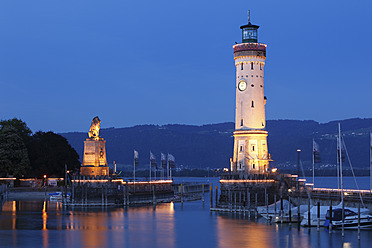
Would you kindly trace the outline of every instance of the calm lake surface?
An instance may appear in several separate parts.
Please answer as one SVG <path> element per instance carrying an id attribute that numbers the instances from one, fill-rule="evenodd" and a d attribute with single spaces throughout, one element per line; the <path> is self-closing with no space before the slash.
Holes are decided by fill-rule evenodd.
<path id="1" fill-rule="evenodd" d="M 261 218 L 255 219 L 253 214 L 250 219 L 247 215 L 225 214 L 210 212 L 210 195 L 205 193 L 205 202 L 199 201 L 192 202 L 159 204 L 155 207 L 151 206 L 125 208 L 93 209 L 63 209 L 61 203 L 53 201 L 6 201 L 2 207 L 0 214 L 0 247 L 153 247 L 256 247 L 260 248 L 277 247 L 372 247 L 372 231 L 362 230 L 360 242 L 357 238 L 357 231 L 345 231 L 345 238 L 341 238 L 341 231 L 334 231 L 330 235 L 327 229 L 322 228 L 318 233 L 315 228 L 302 228 L 298 229 L 296 224 L 291 227 L 286 224 L 270 224 Z M 218 178 L 176 178 L 175 181 L 182 182 L 194 181 L 218 184 Z M 327 182 L 331 187 L 334 182 L 337 188 L 337 178 L 316 178 L 317 187 L 327 187 Z M 360 188 L 369 189 L 369 177 L 357 178 Z M 352 188 L 353 178 L 345 178 L 345 187 Z"/>

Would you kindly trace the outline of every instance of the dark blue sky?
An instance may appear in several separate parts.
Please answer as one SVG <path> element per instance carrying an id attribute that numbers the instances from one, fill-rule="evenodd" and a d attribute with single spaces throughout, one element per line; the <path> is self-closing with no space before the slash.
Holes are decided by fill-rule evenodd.
<path id="1" fill-rule="evenodd" d="M 1 0 L 0 5 L 0 120 L 16 117 L 23 119 L 33 131 L 88 131 L 92 118 L 97 115 L 102 119 L 101 127 L 124 127 L 139 124 L 165 124 L 169 123 L 200 124 L 234 121 L 235 87 L 235 72 L 232 47 L 235 41 L 241 42 L 240 25 L 247 23 L 247 10 L 251 8 L 251 21 L 259 26 L 259 41 L 268 45 L 265 72 L 265 93 L 268 98 L 266 109 L 267 119 L 313 119 L 321 122 L 356 117 L 372 117 L 371 91 L 372 18 L 370 1 L 223 1 L 204 1 L 198 0 L 178 1 L 68 0 Z"/>

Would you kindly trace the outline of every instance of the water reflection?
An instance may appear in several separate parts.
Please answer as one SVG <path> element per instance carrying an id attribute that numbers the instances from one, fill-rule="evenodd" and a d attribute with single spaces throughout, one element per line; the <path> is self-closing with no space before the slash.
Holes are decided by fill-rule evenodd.
<path id="1" fill-rule="evenodd" d="M 13 246 L 29 246 L 33 244 L 44 247 L 145 247 L 256 247 L 260 248 L 273 247 L 298 247 L 302 248 L 313 247 L 368 247 L 372 241 L 372 235 L 367 231 L 362 231 L 360 244 L 358 240 L 356 231 L 346 231 L 343 244 L 340 231 L 335 231 L 330 235 L 326 229 L 317 232 L 316 228 L 310 229 L 302 228 L 298 230 L 295 224 L 291 228 L 286 224 L 272 225 L 260 218 L 256 221 L 252 214 L 252 219 L 243 215 L 238 215 L 210 213 L 208 203 L 204 210 L 201 202 L 186 202 L 181 210 L 181 204 L 160 204 L 156 206 L 133 207 L 129 208 L 64 209 L 60 202 L 42 201 L 6 201 L 0 213 L 0 246 L 8 247 Z"/>
<path id="2" fill-rule="evenodd" d="M 257 223 L 253 222 L 246 218 L 232 218 L 232 216 L 225 215 L 218 215 L 217 217 L 218 247 L 261 247 L 259 248 L 273 247 L 274 245 L 272 235 L 275 235 L 275 231 L 274 227 L 261 223 Z"/>
<path id="3" fill-rule="evenodd" d="M 237 215 L 221 214 L 216 214 L 218 239 L 218 247 L 257 247 L 261 248 L 272 247 L 299 247 L 304 248 L 311 247 L 315 248 L 328 247 L 369 247 L 372 241 L 371 235 L 371 231 L 362 230 L 361 235 L 361 240 L 358 242 L 356 230 L 351 230 L 345 231 L 345 236 L 343 239 L 341 235 L 341 230 L 334 230 L 330 235 L 328 229 L 321 228 L 319 232 L 314 228 L 302 228 L 298 229 L 296 224 L 291 227 L 287 224 L 268 224 L 264 219 L 260 219 L 256 222 L 247 217 Z"/>
<path id="4" fill-rule="evenodd" d="M 131 209 L 116 208 L 106 209 L 107 208 L 85 209 L 68 209 L 64 210 L 60 202 L 46 201 L 7 201 L 3 206 L 0 216 L 0 230 L 40 230 L 38 238 L 43 247 L 50 247 L 51 240 L 55 239 L 59 236 L 64 236 L 58 238 L 60 243 L 75 246 L 79 243 L 81 246 L 96 247 L 123 246 L 147 246 L 152 243 L 155 247 L 175 247 L 175 233 L 174 229 L 175 225 L 174 216 L 175 212 L 173 203 L 157 205 L 156 207 L 150 206 L 129 208 Z M 21 238 L 16 232 L 13 232 L 13 244 L 19 243 Z M 69 230 L 57 234 L 54 230 Z M 51 230 L 53 230 L 53 236 L 51 236 Z M 71 237 L 75 237 L 73 242 Z"/>

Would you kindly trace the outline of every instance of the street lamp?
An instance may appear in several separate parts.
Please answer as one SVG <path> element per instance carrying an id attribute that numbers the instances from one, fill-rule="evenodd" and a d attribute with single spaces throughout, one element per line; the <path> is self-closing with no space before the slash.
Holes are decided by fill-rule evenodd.
<path id="1" fill-rule="evenodd" d="M 46 185 L 47 175 L 42 176 L 44 177 L 44 183 L 45 195 L 45 199 L 46 197 Z"/>

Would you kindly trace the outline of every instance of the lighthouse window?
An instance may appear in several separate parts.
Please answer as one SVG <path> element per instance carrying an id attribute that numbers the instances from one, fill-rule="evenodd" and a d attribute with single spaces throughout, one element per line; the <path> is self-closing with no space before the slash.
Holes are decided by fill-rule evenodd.
<path id="1" fill-rule="evenodd" d="M 255 169 L 255 164 L 252 165 L 253 169 Z"/>
<path id="2" fill-rule="evenodd" d="M 255 146 L 252 146 L 252 151 L 255 151 Z"/>
<path id="3" fill-rule="evenodd" d="M 251 70 L 255 69 L 253 67 L 253 62 L 251 62 Z"/>
<path id="4" fill-rule="evenodd" d="M 254 101 L 252 99 L 252 103 L 251 107 L 254 108 Z"/>
<path id="5" fill-rule="evenodd" d="M 244 151 L 243 150 L 243 146 L 240 146 L 240 152 Z"/>
<path id="6" fill-rule="evenodd" d="M 240 162 L 239 164 L 239 168 L 241 169 L 242 168 L 242 164 Z"/>
<path id="7" fill-rule="evenodd" d="M 241 119 L 241 125 L 239 126 L 243 126 L 243 119 Z"/>
<path id="8" fill-rule="evenodd" d="M 243 62 L 241 65 L 241 70 L 243 70 Z"/>
<path id="9" fill-rule="evenodd" d="M 251 87 L 254 87 L 254 84 L 251 84 Z"/>
<path id="10" fill-rule="evenodd" d="M 260 64 L 260 70 L 262 70 L 262 64 Z"/>

